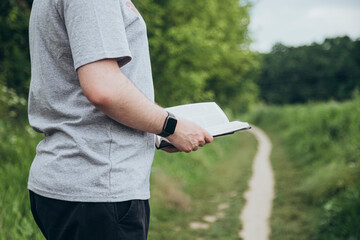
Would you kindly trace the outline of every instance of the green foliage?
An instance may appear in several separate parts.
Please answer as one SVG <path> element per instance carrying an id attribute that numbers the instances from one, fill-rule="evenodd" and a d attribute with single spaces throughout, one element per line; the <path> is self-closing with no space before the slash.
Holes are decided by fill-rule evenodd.
<path id="1" fill-rule="evenodd" d="M 15 89 L 18 95 L 25 98 L 27 95 L 30 76 L 29 47 L 28 49 L 28 24 L 30 13 L 30 7 L 33 0 L 5 0 L 0 2 L 0 78 L 0 84 L 9 88 Z"/>
<path id="2" fill-rule="evenodd" d="M 247 29 L 249 22 L 248 10 L 250 6 L 243 1 L 241 6 L 237 0 L 192 1 L 188 0 L 173 0 L 165 1 L 148 0 L 135 2 L 137 6 L 147 22 L 155 88 L 157 102 L 165 106 L 175 105 L 192 102 L 214 100 L 222 106 L 235 110 L 247 111 L 257 100 L 257 87 L 254 83 L 253 73 L 258 66 L 255 56 L 249 50 L 249 41 Z"/>
<path id="3" fill-rule="evenodd" d="M 0 119 L 4 120 L 13 121 L 17 121 L 19 120 L 26 119 L 26 110 L 27 102 L 23 97 L 19 97 L 15 92 L 14 90 L 10 89 L 5 86 L 4 87 L 0 81 Z"/>
<path id="4" fill-rule="evenodd" d="M 331 39 L 327 39 L 321 44 L 313 44 L 309 46 L 293 47 L 288 47 L 279 43 L 273 46 L 271 53 L 262 55 L 261 72 L 258 82 L 261 93 L 261 97 L 265 102 L 277 104 L 296 103 L 302 103 L 310 101 L 339 100 L 351 99 L 356 90 L 360 88 L 360 40 L 352 41 L 348 36 Z"/>
<path id="5" fill-rule="evenodd" d="M 282 156 L 277 155 L 280 148 L 274 147 L 275 154 L 272 158 L 279 185 L 276 190 L 278 195 L 274 206 L 275 210 L 273 218 L 281 222 L 278 215 L 287 207 L 291 207 L 287 201 L 293 201 L 291 206 L 293 214 L 299 214 L 305 222 L 299 222 L 293 229 L 285 228 L 289 230 L 289 236 L 295 234 L 296 227 L 312 232 L 311 239 L 360 239 L 359 227 L 360 223 L 359 211 L 360 207 L 360 127 L 358 119 L 360 119 L 360 99 L 355 99 L 348 102 L 341 103 L 333 102 L 328 103 L 278 107 L 267 107 L 252 114 L 253 122 L 263 127 L 280 140 L 277 144 L 283 145 L 286 149 L 286 154 Z M 282 216 L 284 222 L 292 220 Z M 279 226 L 273 225 L 276 233 Z M 293 237 L 290 239 L 303 239 Z"/>
<path id="6" fill-rule="evenodd" d="M 41 239 L 38 231 L 32 218 L 28 202 L 27 179 L 30 166 L 34 156 L 36 145 L 40 137 L 28 126 L 23 122 L 13 122 L 0 118 L 0 194 L 0 240 L 15 239 Z"/>
<path id="7" fill-rule="evenodd" d="M 178 105 L 184 103 L 210 100 L 218 102 L 221 106 L 244 112 L 252 106 L 257 100 L 257 87 L 254 83 L 253 73 L 259 67 L 254 54 L 249 51 L 249 43 L 248 32 L 249 16 L 248 11 L 250 6 L 246 1 L 242 0 L 240 6 L 238 0 L 217 0 L 209 1 L 171 0 L 167 1 L 153 0 L 134 1 L 147 23 L 155 89 L 157 102 L 164 106 Z M 23 97 L 27 96 L 30 77 L 30 68 L 28 42 L 28 22 L 32 0 L 9 0 L 0 2 L 0 83 L 10 89 L 14 89 L 19 96 Z"/>

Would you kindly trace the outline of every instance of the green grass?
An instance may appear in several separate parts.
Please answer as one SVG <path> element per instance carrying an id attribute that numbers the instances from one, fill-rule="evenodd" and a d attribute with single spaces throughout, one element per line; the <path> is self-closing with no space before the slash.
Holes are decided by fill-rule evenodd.
<path id="1" fill-rule="evenodd" d="M 171 155 L 161 153 L 157 154 L 152 179 L 154 184 L 152 185 L 153 197 L 151 200 L 152 215 L 149 239 L 154 239 L 158 240 L 165 239 L 195 239 L 199 238 L 208 239 L 239 239 L 238 232 L 241 227 L 239 216 L 244 203 L 243 194 L 247 188 L 249 179 L 251 174 L 251 165 L 256 149 L 256 141 L 252 135 L 248 134 L 237 134 L 232 136 L 218 139 L 210 145 L 205 147 L 199 151 L 188 155 L 187 154 Z M 207 215 L 213 216 L 219 213 L 218 206 L 223 203 L 227 203 L 229 207 L 223 210 L 224 217 L 211 224 L 209 230 L 194 230 L 189 227 L 189 222 L 196 221 L 204 222 L 203 217 Z M 167 195 L 166 188 L 161 187 L 164 180 L 177 190 L 176 198 L 183 199 L 179 201 L 175 201 L 172 196 Z M 162 177 L 158 180 L 157 172 L 166 172 L 166 178 Z"/>
<path id="2" fill-rule="evenodd" d="M 27 187 L 27 180 L 29 168 L 34 155 L 36 144 L 39 140 L 39 136 L 35 135 L 32 130 L 27 127 L 23 128 L 20 126 L 11 124 L 0 120 L 0 139 L 1 143 L 0 148 L 0 230 L 0 240 L 17 239 L 43 239 L 35 225 L 31 215 Z"/>
<path id="3" fill-rule="evenodd" d="M 327 103 L 277 107 L 266 107 L 251 114 L 250 121 L 265 129 L 270 135 L 273 142 L 273 149 L 271 158 L 275 174 L 275 189 L 276 193 L 271 220 L 272 231 L 271 239 L 360 239 L 360 126 L 359 122 L 360 116 L 360 100 L 356 99 L 352 101 L 342 103 L 332 102 Z"/>
<path id="4" fill-rule="evenodd" d="M 273 206 L 270 224 L 271 230 L 271 239 L 302 240 L 315 239 L 316 224 L 318 213 L 316 207 L 304 200 L 302 191 L 299 189 L 306 174 L 291 161 L 289 161 L 290 155 L 283 142 L 277 137 L 276 133 L 271 132 L 269 133 L 273 146 L 271 158 L 275 181 L 275 196 L 273 202 Z"/>
<path id="5" fill-rule="evenodd" d="M 237 232 L 240 228 L 239 215 L 244 202 L 242 195 L 247 187 L 247 183 L 251 173 L 251 160 L 255 152 L 256 143 L 251 134 L 242 133 L 231 136 L 217 139 L 211 144 L 191 154 L 180 153 L 174 154 L 168 154 L 164 152 L 157 152 L 152 172 L 151 185 L 152 189 L 150 239 L 194 239 L 198 236 L 207 239 L 237 239 Z M 27 182 L 29 168 L 35 153 L 36 146 L 41 137 L 20 121 L 15 124 L 0 118 L 0 240 L 37 240 L 44 239 L 32 218 L 28 199 Z M 217 213 L 217 206 L 221 203 L 228 203 L 230 207 L 224 210 L 224 217 L 215 223 L 207 230 L 191 230 L 188 225 L 192 221 L 202 221 L 202 217 L 206 215 L 212 215 Z"/>

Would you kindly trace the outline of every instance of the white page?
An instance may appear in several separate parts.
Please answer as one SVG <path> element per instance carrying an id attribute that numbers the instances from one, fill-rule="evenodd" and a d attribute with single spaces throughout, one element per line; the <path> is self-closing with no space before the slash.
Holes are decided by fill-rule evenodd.
<path id="1" fill-rule="evenodd" d="M 218 105 L 214 102 L 208 102 L 204 103 L 200 103 L 190 104 L 172 107 L 165 109 L 172 113 L 177 117 L 184 118 L 192 121 L 204 128 L 208 128 L 212 126 L 220 125 L 221 124 L 228 123 L 229 121 L 227 117 Z"/>
<path id="2" fill-rule="evenodd" d="M 233 121 L 220 125 L 214 126 L 205 129 L 213 136 L 221 135 L 221 134 L 234 132 L 242 130 L 249 129 L 250 127 L 248 123 L 247 122 Z"/>

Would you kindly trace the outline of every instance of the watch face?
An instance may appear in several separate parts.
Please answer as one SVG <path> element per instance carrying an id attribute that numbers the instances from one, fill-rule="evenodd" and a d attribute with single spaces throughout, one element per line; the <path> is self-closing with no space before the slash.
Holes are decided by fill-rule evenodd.
<path id="1" fill-rule="evenodd" d="M 169 117 L 167 122 L 165 131 L 170 134 L 173 134 L 175 130 L 177 122 L 177 119 Z"/>

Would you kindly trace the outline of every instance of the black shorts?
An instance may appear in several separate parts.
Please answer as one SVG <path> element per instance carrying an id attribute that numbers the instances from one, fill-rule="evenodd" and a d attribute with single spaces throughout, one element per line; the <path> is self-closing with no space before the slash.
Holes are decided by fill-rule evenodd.
<path id="1" fill-rule="evenodd" d="M 51 240 L 143 240 L 147 239 L 149 225 L 150 209 L 148 200 L 133 200 L 122 202 L 103 202 L 99 203 L 85 202 L 72 202 L 53 199 L 44 197 L 30 191 L 30 195 L 31 211 L 36 222 L 46 239 Z"/>

